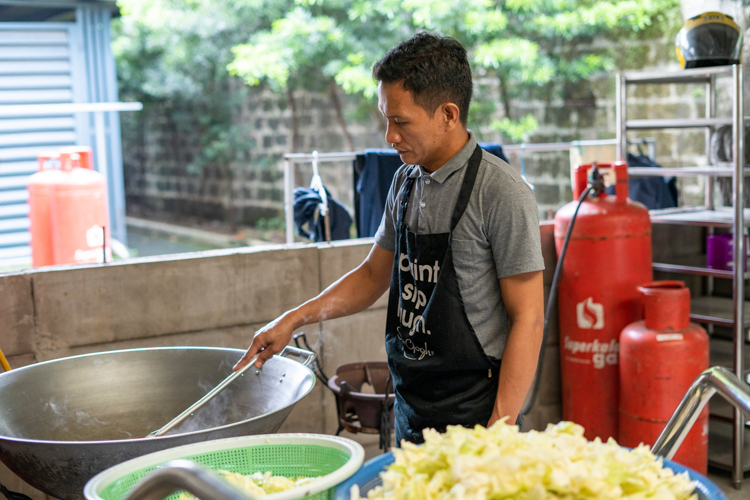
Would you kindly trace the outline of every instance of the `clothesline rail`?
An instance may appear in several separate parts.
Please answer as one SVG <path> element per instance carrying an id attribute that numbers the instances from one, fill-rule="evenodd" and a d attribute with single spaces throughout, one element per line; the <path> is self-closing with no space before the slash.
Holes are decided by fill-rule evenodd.
<path id="1" fill-rule="evenodd" d="M 365 153 L 364 151 L 348 152 L 338 152 L 322 153 L 315 151 L 311 153 L 289 153 L 284 155 L 284 197 L 286 229 L 286 244 L 294 243 L 294 213 L 293 209 L 295 184 L 294 179 L 294 169 L 296 164 L 317 162 L 315 163 L 351 161 L 355 160 L 357 156 Z M 518 154 L 542 152 L 562 152 L 581 147 L 616 145 L 617 139 L 606 139 L 602 140 L 581 140 L 569 142 L 543 143 L 525 143 L 502 146 L 504 152 L 514 152 Z M 649 137 L 628 140 L 628 144 L 639 144 L 648 146 L 648 156 L 654 159 L 656 152 L 656 139 Z"/>

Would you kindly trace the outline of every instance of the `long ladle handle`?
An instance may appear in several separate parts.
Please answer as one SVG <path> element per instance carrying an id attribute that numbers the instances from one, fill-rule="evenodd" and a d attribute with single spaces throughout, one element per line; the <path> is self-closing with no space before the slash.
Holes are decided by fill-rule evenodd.
<path id="1" fill-rule="evenodd" d="M 258 357 L 257 353 L 246 365 L 239 370 L 234 372 L 227 377 L 213 389 L 191 406 L 161 428 L 149 434 L 146 438 L 157 437 L 161 436 L 181 423 L 187 418 L 197 411 L 211 400 L 235 380 L 243 375 L 249 369 L 253 367 Z"/>

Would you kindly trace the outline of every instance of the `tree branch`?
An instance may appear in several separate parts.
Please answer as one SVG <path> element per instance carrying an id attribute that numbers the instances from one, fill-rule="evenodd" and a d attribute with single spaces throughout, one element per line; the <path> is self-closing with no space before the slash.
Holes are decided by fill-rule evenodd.
<path id="1" fill-rule="evenodd" d="M 511 106 L 510 101 L 510 97 L 506 81 L 503 77 L 498 74 L 498 78 L 500 94 L 504 109 L 505 116 L 509 119 L 512 120 Z"/>
<path id="2" fill-rule="evenodd" d="M 338 123 L 342 130 L 348 148 L 351 152 L 355 150 L 354 142 L 349 130 L 344 116 L 341 102 L 337 90 L 337 86 L 335 80 L 331 78 L 328 85 L 329 94 L 335 110 Z"/>

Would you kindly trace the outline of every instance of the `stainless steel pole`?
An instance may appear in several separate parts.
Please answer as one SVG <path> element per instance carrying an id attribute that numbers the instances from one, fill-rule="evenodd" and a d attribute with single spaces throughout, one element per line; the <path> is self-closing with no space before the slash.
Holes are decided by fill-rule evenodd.
<path id="1" fill-rule="evenodd" d="M 744 236 L 744 209 L 743 205 L 744 181 L 744 124 L 743 85 L 742 65 L 734 65 L 732 69 L 733 73 L 733 126 L 734 192 L 733 196 L 734 210 L 733 238 L 734 242 L 734 291 L 733 295 L 734 303 L 734 374 L 743 381 L 744 341 L 744 270 L 745 253 Z M 740 409 L 735 409 L 734 414 L 733 439 L 733 464 L 732 475 L 735 488 L 740 490 L 744 475 L 743 459 L 744 443 L 744 417 Z"/>
<path id="2" fill-rule="evenodd" d="M 712 396 L 718 392 L 724 399 L 733 405 L 738 411 L 744 412 L 750 417 L 750 387 L 724 367 L 713 367 L 706 370 L 697 377 L 685 395 L 653 446 L 651 452 L 667 459 L 672 459 L 702 411 Z"/>
<path id="3" fill-rule="evenodd" d="M 715 96 L 716 82 L 715 75 L 710 75 L 708 83 L 706 85 L 706 118 L 712 118 L 715 114 L 716 99 Z M 714 194 L 715 178 L 711 175 L 704 177 L 705 186 L 704 199 L 706 210 L 714 210 L 715 206 Z M 705 133 L 705 148 L 707 165 L 711 165 L 711 141 L 713 128 L 706 126 Z M 715 284 L 714 277 L 710 276 L 706 278 L 707 289 L 706 291 L 708 296 L 712 296 L 714 292 L 714 288 Z M 713 324 L 707 324 L 707 328 L 709 335 L 713 335 L 715 329 Z M 716 230 L 712 227 L 707 228 L 708 234 L 713 234 Z"/>
<path id="4" fill-rule="evenodd" d="M 625 119 L 624 79 L 625 79 L 624 75 L 617 73 L 616 76 L 616 121 L 617 125 L 616 130 L 616 156 L 618 160 L 623 160 L 627 146 L 626 142 Z"/>
<path id="5" fill-rule="evenodd" d="M 284 198 L 285 214 L 286 236 L 286 243 L 290 244 L 294 242 L 294 226 L 293 203 L 294 178 L 293 165 L 289 159 L 285 159 L 284 166 Z"/>
<path id="6" fill-rule="evenodd" d="M 706 118 L 712 118 L 715 113 L 715 75 L 710 75 L 709 81 L 706 85 L 706 110 L 705 114 Z M 706 183 L 705 192 L 705 205 L 707 210 L 714 210 L 714 179 L 711 175 L 704 178 Z M 707 165 L 711 165 L 711 149 L 712 127 L 706 127 L 705 132 L 705 148 Z"/>

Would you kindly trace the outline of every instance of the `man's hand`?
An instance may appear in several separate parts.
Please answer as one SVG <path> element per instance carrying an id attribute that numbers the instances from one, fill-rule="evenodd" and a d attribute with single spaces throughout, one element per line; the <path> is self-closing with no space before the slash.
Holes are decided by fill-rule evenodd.
<path id="1" fill-rule="evenodd" d="M 394 257 L 394 253 L 383 249 L 375 244 L 362 264 L 330 286 L 316 297 L 298 307 L 283 314 L 256 332 L 252 343 L 240 361 L 234 366 L 233 370 L 238 370 L 247 364 L 255 355 L 260 354 L 254 365 L 259 369 L 269 359 L 288 345 L 294 330 L 303 326 L 356 313 L 365 309 L 374 303 L 389 287 Z"/>
<path id="2" fill-rule="evenodd" d="M 285 314 L 274 320 L 256 332 L 250 346 L 242 357 L 233 368 L 235 372 L 247 364 L 258 353 L 258 358 L 255 363 L 256 368 L 261 368 L 264 363 L 276 353 L 281 351 L 290 341 L 295 326 L 291 323 L 287 314 Z"/>

